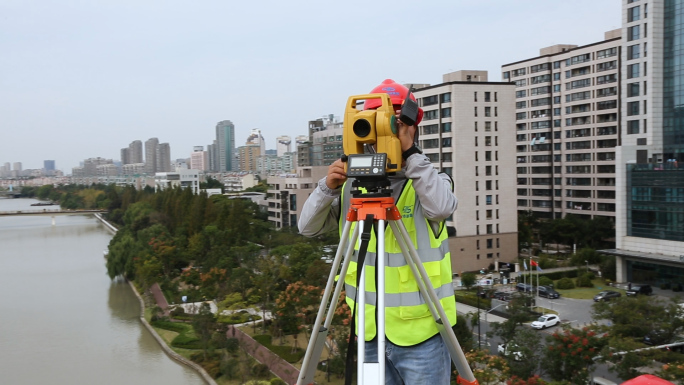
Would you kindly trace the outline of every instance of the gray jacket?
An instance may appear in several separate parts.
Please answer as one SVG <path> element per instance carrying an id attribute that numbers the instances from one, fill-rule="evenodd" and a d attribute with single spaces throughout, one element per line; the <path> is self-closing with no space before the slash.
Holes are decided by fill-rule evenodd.
<path id="1" fill-rule="evenodd" d="M 429 160 L 424 154 L 413 154 L 407 159 L 405 168 L 390 177 L 393 199 L 398 200 L 404 183 L 407 178 L 413 180 L 413 187 L 421 204 L 425 217 L 435 223 L 439 223 L 453 214 L 457 207 L 457 199 L 453 192 L 452 179 L 448 174 L 438 173 Z M 319 181 L 318 185 L 306 201 L 303 207 L 298 224 L 300 234 L 307 236 L 314 236 L 339 229 L 339 215 L 346 215 L 346 213 L 340 213 L 340 202 L 341 188 L 333 189 L 327 188 L 325 176 Z"/>

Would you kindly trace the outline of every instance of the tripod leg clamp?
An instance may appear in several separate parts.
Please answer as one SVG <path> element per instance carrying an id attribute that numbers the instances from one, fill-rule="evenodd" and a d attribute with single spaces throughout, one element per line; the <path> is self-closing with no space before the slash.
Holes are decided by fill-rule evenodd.
<path id="1" fill-rule="evenodd" d="M 479 385 L 479 383 L 476 378 L 472 381 L 468 381 L 464 379 L 459 375 L 457 378 L 457 379 L 456 383 L 460 385 Z"/>

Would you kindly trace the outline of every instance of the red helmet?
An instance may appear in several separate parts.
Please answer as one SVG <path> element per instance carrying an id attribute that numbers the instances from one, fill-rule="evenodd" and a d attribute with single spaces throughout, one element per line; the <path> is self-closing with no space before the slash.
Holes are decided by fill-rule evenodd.
<path id="1" fill-rule="evenodd" d="M 370 91 L 371 94 L 381 93 L 385 93 L 389 95 L 393 105 L 402 105 L 404 101 L 409 93 L 409 89 L 403 85 L 398 83 L 391 79 L 387 79 Z M 369 99 L 364 102 L 364 110 L 379 108 L 382 104 L 380 99 Z M 416 126 L 421 122 L 423 115 L 423 110 L 419 108 L 418 116 L 415 124 Z M 417 101 L 412 92 L 410 96 L 412 100 Z"/>

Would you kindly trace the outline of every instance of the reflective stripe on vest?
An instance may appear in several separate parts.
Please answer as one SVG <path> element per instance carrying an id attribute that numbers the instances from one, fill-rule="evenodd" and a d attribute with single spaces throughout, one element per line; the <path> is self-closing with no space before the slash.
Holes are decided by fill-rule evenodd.
<path id="1" fill-rule="evenodd" d="M 390 227 L 386 223 L 385 242 L 386 265 L 385 269 L 386 291 L 385 295 L 386 337 L 395 344 L 402 346 L 410 346 L 422 342 L 438 333 L 434 320 L 418 289 L 417 283 L 405 259 Z M 396 204 L 411 240 L 419 255 L 424 268 L 452 326 L 456 323 L 456 311 L 447 234 L 444 223 L 440 224 L 440 232 L 436 237 L 424 215 L 411 181 L 407 180 Z M 365 263 L 366 275 L 366 341 L 372 340 L 376 336 L 375 313 L 376 300 L 375 263 L 377 255 L 375 232 L 372 232 Z M 357 291 L 356 285 L 357 257 L 356 251 L 352 257 L 345 279 L 346 296 L 348 305 L 354 308 Z M 342 208 L 340 223 L 341 230 L 351 203 L 344 197 L 350 195 L 351 179 L 343 187 L 341 196 Z M 354 249 L 359 250 L 358 240 Z M 357 223 L 352 223 L 352 232 Z"/>

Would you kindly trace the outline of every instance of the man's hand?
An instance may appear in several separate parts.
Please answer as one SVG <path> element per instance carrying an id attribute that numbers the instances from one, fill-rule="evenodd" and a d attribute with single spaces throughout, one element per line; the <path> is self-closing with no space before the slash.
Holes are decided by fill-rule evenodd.
<path id="1" fill-rule="evenodd" d="M 400 108 L 399 110 L 395 110 L 396 115 L 397 133 L 397 137 L 400 139 L 402 151 L 406 151 L 413 146 L 416 129 L 416 126 L 407 126 L 399 119 L 401 112 Z"/>
<path id="2" fill-rule="evenodd" d="M 326 182 L 327 187 L 331 189 L 336 189 L 343 184 L 347 180 L 347 176 L 345 170 L 345 163 L 340 159 L 339 159 L 329 166 Z"/>

